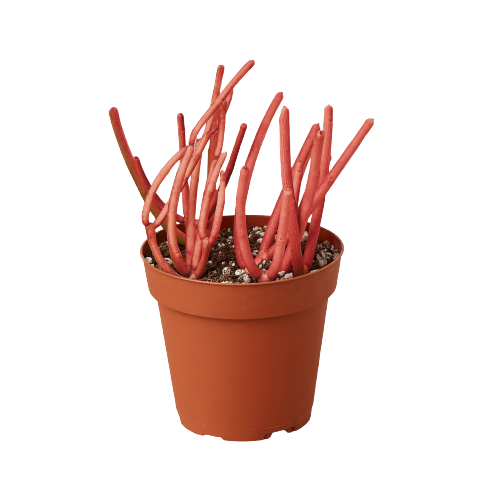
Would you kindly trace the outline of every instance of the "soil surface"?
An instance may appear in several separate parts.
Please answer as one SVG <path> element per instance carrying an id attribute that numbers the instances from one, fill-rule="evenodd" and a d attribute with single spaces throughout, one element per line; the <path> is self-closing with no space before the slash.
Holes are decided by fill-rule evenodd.
<path id="1" fill-rule="evenodd" d="M 257 281 L 240 269 L 237 262 L 234 250 L 234 242 L 231 227 L 221 231 L 216 242 L 212 247 L 205 274 L 200 280 L 204 281 L 222 283 L 257 283 Z M 317 242 L 315 256 L 310 272 L 313 272 L 329 264 L 339 256 L 339 252 L 329 241 Z M 267 226 L 259 227 L 247 227 L 251 249 L 254 256 L 258 254 L 261 241 Z M 170 258 L 168 243 L 163 241 L 159 246 L 163 256 L 171 266 L 175 268 Z M 149 249 L 146 253 L 146 260 L 155 267 L 161 270 Z M 293 269 L 288 273 L 280 272 L 276 280 L 294 278 Z M 263 269 L 269 269 L 272 259 L 259 265 Z M 301 245 L 303 251 L 307 240 L 307 231 L 303 237 Z M 185 257 L 185 246 L 179 245 L 180 252 Z"/>

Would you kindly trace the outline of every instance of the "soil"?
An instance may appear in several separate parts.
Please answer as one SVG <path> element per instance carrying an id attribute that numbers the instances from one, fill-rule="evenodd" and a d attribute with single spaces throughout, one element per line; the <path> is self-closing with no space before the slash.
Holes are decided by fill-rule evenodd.
<path id="1" fill-rule="evenodd" d="M 204 281 L 222 283 L 257 283 L 257 281 L 240 269 L 237 262 L 234 250 L 234 242 L 231 227 L 221 231 L 216 242 L 212 247 L 205 274 L 200 280 Z M 313 272 L 329 264 L 339 256 L 339 251 L 332 246 L 328 240 L 322 243 L 318 241 L 315 254 L 310 272 Z M 260 247 L 260 242 L 267 226 L 262 227 L 248 227 L 249 240 L 252 253 L 256 256 Z M 166 261 L 175 268 L 171 260 L 167 241 L 158 245 Z M 149 249 L 146 253 L 146 260 L 157 269 L 161 269 Z M 286 274 L 282 271 L 275 280 L 293 278 L 293 271 Z M 259 267 L 268 270 L 272 261 L 264 261 Z M 304 251 L 307 238 L 307 231 L 301 244 Z M 179 245 L 180 251 L 185 259 L 185 246 Z"/>

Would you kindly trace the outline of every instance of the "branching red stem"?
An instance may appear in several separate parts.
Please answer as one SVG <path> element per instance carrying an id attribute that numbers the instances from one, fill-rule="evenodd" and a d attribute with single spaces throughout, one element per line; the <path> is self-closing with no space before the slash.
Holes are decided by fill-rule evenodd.
<path id="1" fill-rule="evenodd" d="M 281 210 L 281 205 L 282 195 L 280 192 L 280 195 L 270 218 L 268 221 L 266 230 L 260 248 L 260 252 L 255 260 L 258 265 L 263 259 L 269 260 L 273 255 L 263 255 L 263 253 L 270 248 L 274 241 L 274 237 L 277 229 Z M 303 170 L 304 172 L 307 165 L 307 159 L 310 154 L 313 144 L 314 138 L 319 128 L 319 124 L 314 124 L 311 128 L 304 142 L 295 162 L 293 170 L 300 161 L 304 167 Z"/>
<path id="2" fill-rule="evenodd" d="M 255 63 L 252 59 L 245 64 L 237 74 L 233 78 L 219 95 L 215 101 L 205 113 L 196 125 L 191 134 L 189 140 L 189 144 L 193 145 L 195 141 L 198 134 L 203 126 L 219 107 L 223 101 L 235 86 L 246 74 L 254 65 Z"/>
<path id="3" fill-rule="evenodd" d="M 258 279 L 267 280 L 265 276 L 254 261 L 249 244 L 246 223 L 245 207 L 252 173 L 261 147 L 271 122 L 283 98 L 283 94 L 280 92 L 275 96 L 268 109 L 259 127 L 249 152 L 245 166 L 241 170 L 237 193 L 234 226 L 234 237 L 235 251 L 238 263 L 242 269 L 246 269 L 254 279 Z"/>
<path id="4" fill-rule="evenodd" d="M 175 214 L 181 191 L 186 169 L 189 162 L 193 154 L 193 146 L 188 146 L 186 150 L 175 178 L 169 202 L 167 225 L 167 238 L 171 258 L 176 268 L 180 274 L 187 277 L 190 276 L 190 270 L 183 258 L 178 246 L 177 240 L 175 236 L 176 223 Z"/>

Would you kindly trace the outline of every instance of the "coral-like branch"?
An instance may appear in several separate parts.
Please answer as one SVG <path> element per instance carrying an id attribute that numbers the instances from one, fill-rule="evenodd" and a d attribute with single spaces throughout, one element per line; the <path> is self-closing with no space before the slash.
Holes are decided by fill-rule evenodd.
<path id="1" fill-rule="evenodd" d="M 215 101 L 200 119 L 191 133 L 189 140 L 189 144 L 194 145 L 197 136 L 203 126 L 219 107 L 223 101 L 228 95 L 235 86 L 246 74 L 254 65 L 255 63 L 252 59 L 245 64 L 237 74 L 233 78 L 219 95 Z"/>
<path id="2" fill-rule="evenodd" d="M 175 214 L 181 192 L 184 177 L 187 166 L 193 154 L 193 146 L 188 146 L 183 157 L 175 178 L 169 202 L 168 216 L 167 221 L 167 237 L 169 248 L 171 258 L 176 268 L 180 274 L 187 277 L 191 274 L 191 270 L 187 265 L 183 258 L 178 246 L 177 240 L 175 235 L 176 223 Z"/>
<path id="3" fill-rule="evenodd" d="M 308 213 L 304 212 L 299 221 L 299 229 L 300 235 L 304 233 L 308 220 L 311 214 L 320 204 L 324 199 L 326 194 L 334 183 L 369 131 L 373 125 L 373 120 L 368 118 L 364 123 L 354 138 L 336 163 L 327 175 L 324 181 L 318 187 Z M 283 264 L 285 270 L 289 270 L 292 260 L 291 255 L 288 248 L 287 249 Z"/>
<path id="4" fill-rule="evenodd" d="M 111 108 L 109 112 L 110 118 L 115 135 L 123 157 L 141 196 L 145 200 L 146 196 L 149 191 L 151 186 L 145 174 L 138 157 L 133 157 L 124 133 L 117 108 Z M 155 193 L 150 206 L 150 211 L 155 218 L 160 214 L 165 205 L 158 195 Z M 183 233 L 179 231 L 178 237 L 178 241 L 183 244 L 186 242 L 182 235 Z M 182 223 L 185 219 L 181 216 L 176 214 L 177 221 Z M 162 224 L 165 230 L 166 230 L 166 224 Z"/>
<path id="5" fill-rule="evenodd" d="M 179 149 L 180 149 L 186 146 L 185 132 L 184 117 L 182 113 L 177 114 L 178 140 L 179 138 Z M 188 214 L 189 196 L 189 187 L 187 183 L 183 186 L 182 195 L 182 199 L 183 213 L 185 220 Z"/>
<path id="6" fill-rule="evenodd" d="M 262 278 L 263 280 L 267 280 L 261 269 L 255 263 L 251 251 L 248 239 L 246 220 L 245 209 L 249 186 L 252 174 L 257 158 L 271 122 L 283 98 L 283 93 L 277 93 L 269 107 L 259 127 L 249 152 L 245 166 L 241 170 L 237 193 L 234 226 L 234 241 L 236 258 L 241 269 L 247 269 L 250 275 L 256 279 Z"/>
<path id="7" fill-rule="evenodd" d="M 161 184 L 175 164 L 185 155 L 186 148 L 182 148 L 168 161 L 156 177 L 146 195 L 142 213 L 142 221 L 145 226 L 149 226 L 149 215 L 155 195 Z M 156 218 L 154 223 L 156 228 L 162 223 L 166 216 L 167 210 L 166 205 L 164 205 Z"/>
<path id="8" fill-rule="evenodd" d="M 209 206 L 215 187 L 218 176 L 228 154 L 223 152 L 217 160 L 213 160 L 212 164 L 216 163 L 212 168 L 209 179 L 208 178 L 202 201 L 198 223 L 198 231 L 200 238 L 205 239 L 207 235 L 206 233 L 207 227 Z"/>
<path id="9" fill-rule="evenodd" d="M 215 100 L 216 100 L 220 93 L 221 86 L 224 72 L 224 65 L 219 65 L 217 69 L 213 92 L 210 104 L 214 104 Z M 210 142 L 208 152 L 207 169 L 207 173 L 209 168 L 214 157 L 214 152 L 216 147 L 217 141 L 217 136 L 213 135 L 210 138 Z M 212 127 L 218 128 L 219 121 L 220 109 L 217 109 L 214 114 L 212 118 Z"/>
<path id="10" fill-rule="evenodd" d="M 280 270 L 286 247 L 289 226 L 291 217 L 293 198 L 293 193 L 291 189 L 285 189 L 282 196 L 281 211 L 280 215 L 278 231 L 275 246 L 275 250 L 272 262 L 267 272 L 267 276 L 271 281 L 275 280 Z"/>
<path id="11" fill-rule="evenodd" d="M 217 202 L 215 214 L 212 225 L 209 241 L 211 247 L 216 241 L 219 234 L 222 221 L 224 205 L 225 203 L 226 176 L 223 170 L 220 175 L 220 181 L 217 199 Z"/>
<path id="12" fill-rule="evenodd" d="M 329 172 L 326 178 L 318 188 L 312 204 L 312 211 L 316 208 L 332 186 L 342 171 L 356 151 L 374 124 L 374 119 L 367 119 L 339 159 Z"/>
<path id="13" fill-rule="evenodd" d="M 172 268 L 165 260 L 158 246 L 155 229 L 152 223 L 146 227 L 147 240 L 148 240 L 150 248 L 158 264 L 162 270 L 170 274 L 177 275 L 177 274 Z"/>
<path id="14" fill-rule="evenodd" d="M 267 226 L 260 248 L 260 252 L 255 260 L 258 265 L 263 259 L 269 260 L 273 255 L 265 253 L 273 244 L 277 229 L 281 211 L 282 193 L 281 192 L 277 202 L 270 218 L 268 221 Z M 307 165 L 307 159 L 310 154 L 313 144 L 314 138 L 319 128 L 319 124 L 314 124 L 311 128 L 296 159 L 293 169 L 294 171 L 297 165 L 300 161 L 303 166 L 303 170 L 304 172 Z"/>
<path id="15" fill-rule="evenodd" d="M 191 188 L 189 194 L 188 216 L 187 219 L 186 232 L 187 236 L 186 241 L 186 264 L 191 267 L 195 247 L 196 225 L 196 206 L 201 160 L 199 160 L 196 166 L 191 177 Z"/>
<path id="16" fill-rule="evenodd" d="M 325 201 L 324 199 L 317 207 L 312 214 L 308 237 L 304 251 L 304 263 L 305 271 L 309 272 L 314 258 L 320 230 Z M 324 135 L 323 145 L 320 164 L 320 174 L 319 183 L 323 182 L 329 170 L 329 164 L 331 160 L 331 151 L 333 124 L 333 110 L 331 106 L 326 106 L 324 113 L 324 121 L 323 125 Z"/>
<path id="17" fill-rule="evenodd" d="M 279 123 L 280 127 L 280 151 L 281 169 L 283 189 L 289 189 L 293 190 L 292 174 L 290 152 L 290 136 L 289 113 L 288 108 L 284 106 L 281 111 Z M 288 248 L 290 249 L 293 261 L 294 271 L 296 276 L 302 275 L 304 271 L 301 247 L 301 235 L 299 232 L 296 195 L 292 194 L 291 217 L 288 230 Z"/>

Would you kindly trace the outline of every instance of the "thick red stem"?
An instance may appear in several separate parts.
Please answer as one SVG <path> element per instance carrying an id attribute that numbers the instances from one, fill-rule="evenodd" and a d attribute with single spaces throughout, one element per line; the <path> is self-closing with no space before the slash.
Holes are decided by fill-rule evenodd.
<path id="1" fill-rule="evenodd" d="M 157 242 L 155 229 L 152 223 L 146 227 L 146 233 L 150 248 L 156 261 L 162 270 L 173 275 L 178 275 L 172 268 L 165 260 L 158 246 Z"/>
<path id="2" fill-rule="evenodd" d="M 320 170 L 324 136 L 323 131 L 318 131 L 315 138 L 312 151 L 311 160 L 311 165 L 309 172 L 305 191 L 300 204 L 299 213 L 299 220 L 305 214 L 310 214 L 310 209 L 318 183 L 320 175 Z"/>
<path id="3" fill-rule="evenodd" d="M 249 245 L 246 223 L 245 209 L 249 186 L 253 170 L 261 147 L 271 122 L 283 98 L 283 93 L 277 93 L 269 107 L 259 127 L 249 152 L 245 166 L 241 170 L 237 193 L 234 225 L 235 253 L 241 269 L 247 269 L 250 274 L 256 279 L 260 278 L 266 280 L 262 272 L 255 263 Z"/>
<path id="4" fill-rule="evenodd" d="M 177 240 L 175 235 L 176 223 L 175 214 L 182 188 L 183 181 L 188 164 L 193 154 L 193 146 L 188 146 L 176 175 L 173 186 L 169 202 L 169 206 L 167 224 L 167 238 L 171 258 L 176 268 L 181 275 L 188 276 L 191 274 L 190 269 L 185 262 L 179 249 Z"/>
<path id="5" fill-rule="evenodd" d="M 143 201 L 145 200 L 151 185 L 142 167 L 141 162 L 138 156 L 133 156 L 126 138 L 120 118 L 120 115 L 117 108 L 114 105 L 108 112 L 115 138 L 128 170 Z M 156 218 L 165 205 L 162 199 L 155 192 L 151 209 L 151 214 Z M 185 237 L 178 234 L 176 240 L 183 244 L 186 242 Z M 177 214 L 177 220 L 181 223 L 183 219 L 181 215 Z M 166 231 L 168 225 L 162 224 Z M 182 235 L 183 233 L 179 230 Z"/>
<path id="6" fill-rule="evenodd" d="M 186 152 L 186 148 L 182 148 L 169 160 L 158 174 L 152 184 L 145 198 L 145 201 L 142 213 L 142 221 L 145 226 L 149 226 L 149 215 L 154 198 L 159 187 L 170 171 L 177 162 L 182 159 Z M 155 228 L 162 224 L 163 220 L 165 219 L 168 207 L 165 204 L 159 214 L 157 214 L 154 224 Z"/>
<path id="7" fill-rule="evenodd" d="M 286 188 L 283 193 L 279 223 L 279 226 L 277 235 L 275 253 L 270 267 L 266 274 L 271 281 L 275 280 L 280 270 L 286 247 L 288 230 L 290 222 L 292 208 L 293 198 L 292 190 Z"/>
<path id="8" fill-rule="evenodd" d="M 200 212 L 200 216 L 198 222 L 198 231 L 200 238 L 205 239 L 207 235 L 206 234 L 209 207 L 212 195 L 215 189 L 216 182 L 223 164 L 227 156 L 227 153 L 222 153 L 218 159 L 213 161 L 212 163 L 216 162 L 215 166 L 212 169 L 209 180 L 207 178 L 207 183 L 203 197 Z"/>
<path id="9" fill-rule="evenodd" d="M 308 236 L 303 256 L 304 264 L 304 269 L 307 274 L 310 271 L 315 254 L 320 230 L 321 221 L 325 203 L 324 199 L 313 212 L 309 229 Z"/>
<path id="10" fill-rule="evenodd" d="M 191 177 L 191 188 L 189 194 L 189 198 L 188 213 L 186 231 L 187 236 L 186 241 L 186 262 L 187 266 L 191 267 L 195 244 L 196 226 L 196 209 L 197 193 L 199 180 L 201 161 L 199 160 L 196 166 Z"/>
<path id="11" fill-rule="evenodd" d="M 198 134 L 203 126 L 219 107 L 224 99 L 225 99 L 238 82 L 243 78 L 250 69 L 254 66 L 255 62 L 251 60 L 242 67 L 242 68 L 233 78 L 219 95 L 215 101 L 205 113 L 199 121 L 191 133 L 189 140 L 189 144 L 193 145 L 195 141 Z"/>
<path id="12" fill-rule="evenodd" d="M 178 140 L 179 138 L 179 149 L 180 149 L 186 146 L 185 133 L 184 117 L 182 113 L 177 114 Z M 185 219 L 188 213 L 189 197 L 189 187 L 187 183 L 183 186 L 182 195 L 182 199 L 183 213 Z"/>
<path id="13" fill-rule="evenodd" d="M 216 241 L 219 234 L 222 220 L 225 201 L 226 176 L 223 170 L 220 175 L 220 182 L 217 199 L 217 204 L 215 214 L 212 225 L 209 240 L 209 245 L 212 246 Z"/>
<path id="14" fill-rule="evenodd" d="M 324 199 L 314 211 L 312 214 L 308 237 L 304 251 L 304 261 L 305 271 L 309 272 L 314 258 L 321 225 L 321 221 L 325 203 Z M 324 120 L 323 124 L 324 136 L 320 165 L 320 174 L 319 183 L 323 182 L 328 172 L 331 159 L 331 151 L 333 124 L 333 111 L 332 107 L 328 105 L 324 111 Z"/>
<path id="15" fill-rule="evenodd" d="M 224 71 L 224 65 L 219 65 L 217 69 L 215 81 L 211 100 L 210 105 L 214 104 L 215 101 L 219 95 L 223 77 Z M 207 172 L 209 168 L 214 157 L 214 152 L 216 147 L 217 141 L 217 136 L 214 135 L 210 137 L 210 142 L 208 151 Z M 215 112 L 212 118 L 212 128 L 218 128 L 219 120 L 219 115 L 220 111 L 218 108 Z"/>
<path id="16" fill-rule="evenodd" d="M 190 276 L 191 279 L 197 279 L 201 278 L 204 274 L 206 270 L 206 266 L 210 253 L 210 249 L 211 247 L 209 243 L 208 238 L 202 239 L 201 252 L 201 256 L 198 265 L 196 269 Z"/>
<path id="17" fill-rule="evenodd" d="M 199 237 L 198 234 L 195 240 L 195 247 L 192 260 L 191 267 L 193 269 L 197 269 L 198 266 L 200 261 L 202 249 L 202 241 Z"/>
<path id="18" fill-rule="evenodd" d="M 226 171 L 226 184 L 228 184 L 235 166 L 244 136 L 247 129 L 247 126 L 244 122 L 240 127 L 235 143 L 233 147 L 229 161 L 227 165 Z"/>
<path id="19" fill-rule="evenodd" d="M 374 124 L 374 119 L 367 119 L 364 123 L 354 138 L 336 163 L 332 168 L 324 180 L 319 187 L 314 198 L 312 206 L 312 210 L 314 210 L 325 196 L 340 174 L 347 164 L 362 142 Z"/>
<path id="20" fill-rule="evenodd" d="M 258 265 L 263 259 L 269 260 L 273 255 L 263 255 L 263 253 L 270 248 L 273 244 L 280 216 L 281 208 L 282 192 L 280 195 L 270 218 L 268 221 L 266 230 L 260 248 L 260 252 L 255 260 Z M 319 124 L 314 124 L 311 128 L 296 159 L 293 169 L 295 169 L 298 162 L 301 162 L 304 167 L 303 170 L 304 172 L 307 165 L 307 159 L 310 154 L 313 144 L 314 138 L 319 128 Z"/>
<path id="21" fill-rule="evenodd" d="M 316 209 L 324 199 L 326 194 L 334 183 L 348 162 L 360 145 L 374 123 L 373 119 L 367 119 L 364 123 L 354 138 L 336 163 L 327 175 L 324 181 L 318 187 L 308 214 L 304 213 L 299 223 L 300 229 L 299 227 L 300 235 L 304 233 L 307 223 L 309 217 Z M 285 256 L 283 265 L 288 266 L 285 270 L 289 269 L 292 260 L 288 248 Z"/>

